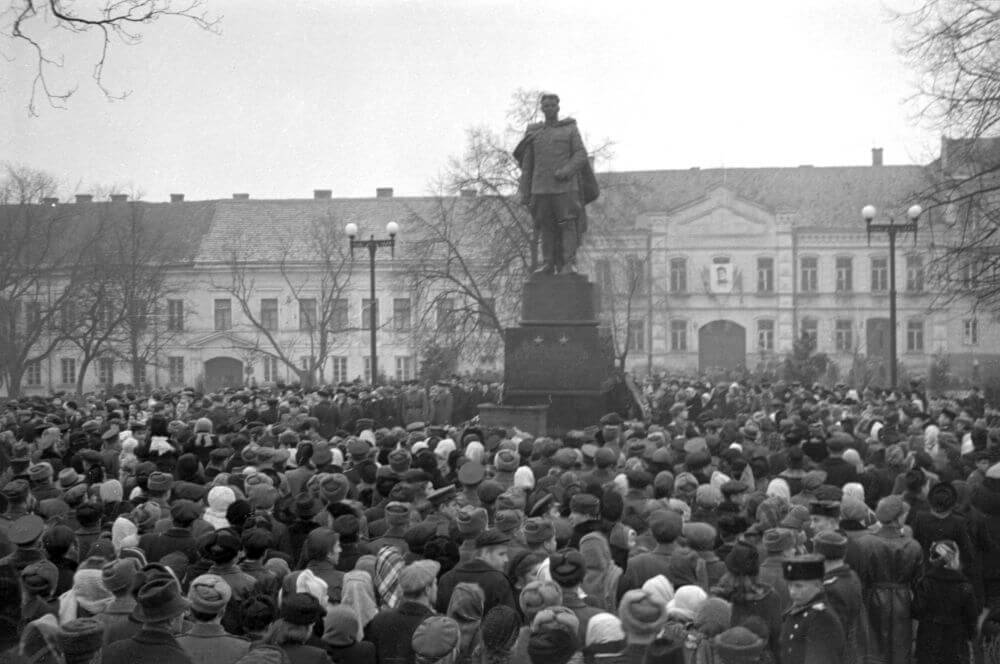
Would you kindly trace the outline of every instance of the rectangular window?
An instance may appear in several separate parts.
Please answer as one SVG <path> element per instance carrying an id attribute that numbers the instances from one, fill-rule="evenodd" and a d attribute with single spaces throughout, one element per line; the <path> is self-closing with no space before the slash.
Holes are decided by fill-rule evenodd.
<path id="1" fill-rule="evenodd" d="M 275 382 L 279 380 L 278 371 L 278 358 L 271 356 L 265 356 L 263 359 L 263 364 L 264 382 Z"/>
<path id="2" fill-rule="evenodd" d="M 853 289 L 853 263 L 851 257 L 837 257 L 835 263 L 835 270 L 836 282 L 835 286 L 836 292 L 843 293 L 851 292 Z"/>
<path id="3" fill-rule="evenodd" d="M 924 288 L 924 277 L 923 260 L 921 256 L 917 255 L 910 255 L 906 257 L 906 268 L 907 272 L 906 291 L 917 293 L 923 292 Z"/>
<path id="4" fill-rule="evenodd" d="M 31 301 L 26 303 L 25 308 L 25 319 L 27 330 L 35 330 L 41 323 L 41 304 L 36 301 Z"/>
<path id="5" fill-rule="evenodd" d="M 907 324 L 907 337 L 906 346 L 907 352 L 922 353 L 924 350 L 924 326 L 923 321 L 909 321 Z"/>
<path id="6" fill-rule="evenodd" d="M 79 321 L 76 303 L 74 300 L 67 300 L 63 305 L 60 312 L 61 316 L 61 329 L 64 331 L 73 331 L 77 326 Z"/>
<path id="7" fill-rule="evenodd" d="M 220 331 L 228 330 L 232 328 L 232 307 L 230 298 L 214 299 L 214 322 L 215 330 Z"/>
<path id="8" fill-rule="evenodd" d="M 670 325 L 670 336 L 671 350 L 683 352 L 688 350 L 687 339 L 687 325 L 686 321 L 680 320 L 673 320 Z"/>
<path id="9" fill-rule="evenodd" d="M 757 293 L 774 293 L 774 259 L 769 257 L 757 258 Z"/>
<path id="10" fill-rule="evenodd" d="M 366 298 L 362 300 L 362 308 L 361 329 L 366 330 L 372 329 L 372 310 L 373 303 L 371 299 Z M 378 299 L 374 300 L 374 327 L 377 329 L 379 325 Z"/>
<path id="11" fill-rule="evenodd" d="M 348 379 L 348 374 L 347 370 L 348 366 L 346 356 L 331 356 L 332 366 L 332 382 L 336 384 L 337 383 L 346 382 Z"/>
<path id="12" fill-rule="evenodd" d="M 447 327 L 451 323 L 454 311 L 454 300 L 451 298 L 442 298 L 437 301 L 436 306 L 436 326 L 440 329 Z"/>
<path id="13" fill-rule="evenodd" d="M 33 362 L 29 362 L 26 366 L 24 379 L 26 385 L 31 387 L 40 386 L 42 383 L 41 361 L 35 361 Z"/>
<path id="14" fill-rule="evenodd" d="M 960 281 L 962 289 L 970 289 L 975 287 L 977 279 L 981 269 L 977 261 L 971 261 L 961 266 L 960 273 Z"/>
<path id="15" fill-rule="evenodd" d="M 670 292 L 675 294 L 687 292 L 687 261 L 683 258 L 675 258 L 670 260 Z"/>
<path id="16" fill-rule="evenodd" d="M 627 288 L 629 294 L 640 295 L 645 294 L 646 290 L 646 265 L 644 261 L 636 256 L 628 256 L 626 259 L 626 270 Z"/>
<path id="17" fill-rule="evenodd" d="M 646 347 L 646 324 L 645 319 L 635 319 L 628 322 L 628 331 L 627 348 L 632 351 L 639 352 L 644 352 Z"/>
<path id="18" fill-rule="evenodd" d="M 332 301 L 331 312 L 331 323 L 333 331 L 340 331 L 349 329 L 349 301 L 344 298 L 337 298 Z"/>
<path id="19" fill-rule="evenodd" d="M 304 371 L 309 371 L 313 359 L 309 356 L 300 356 L 300 369 Z"/>
<path id="20" fill-rule="evenodd" d="M 61 380 L 59 381 L 64 385 L 73 385 L 76 381 L 76 361 L 72 358 L 62 358 L 60 362 L 61 371 L 60 376 Z"/>
<path id="21" fill-rule="evenodd" d="M 363 359 L 364 372 L 363 379 L 365 383 L 371 384 L 372 381 L 371 376 L 371 360 L 370 356 L 364 356 Z"/>
<path id="22" fill-rule="evenodd" d="M 148 381 L 147 374 L 147 366 L 145 360 L 137 360 L 134 365 L 134 371 L 137 375 L 138 381 L 137 387 L 141 387 L 146 385 Z"/>
<path id="23" fill-rule="evenodd" d="M 814 293 L 818 292 L 818 259 L 815 257 L 803 257 L 800 262 L 800 291 L 804 293 Z"/>
<path id="24" fill-rule="evenodd" d="M 491 297 L 485 297 L 479 304 L 477 315 L 477 325 L 481 327 L 489 327 L 493 325 L 494 318 L 497 314 L 495 309 L 496 307 L 495 298 Z"/>
<path id="25" fill-rule="evenodd" d="M 396 366 L 396 379 L 400 381 L 407 381 L 413 379 L 413 358 L 410 356 L 396 356 L 395 360 Z"/>
<path id="26" fill-rule="evenodd" d="M 317 300 L 314 298 L 299 298 L 299 330 L 306 332 L 312 332 L 315 328 L 318 319 L 317 314 Z"/>
<path id="27" fill-rule="evenodd" d="M 171 385 L 180 386 L 185 384 L 184 364 L 185 365 L 184 357 L 168 357 L 168 380 Z"/>
<path id="28" fill-rule="evenodd" d="M 774 322 L 771 320 L 760 320 L 757 324 L 757 344 L 758 350 L 765 351 L 774 351 Z"/>
<path id="29" fill-rule="evenodd" d="M 275 298 L 266 298 L 260 300 L 260 322 L 263 329 L 269 331 L 277 331 L 279 326 L 278 323 L 278 300 Z"/>
<path id="30" fill-rule="evenodd" d="M 978 345 L 978 320 L 974 318 L 972 319 L 967 319 L 963 321 L 963 336 L 964 344 L 969 345 Z"/>
<path id="31" fill-rule="evenodd" d="M 888 260 L 885 258 L 873 258 L 871 262 L 871 292 L 884 292 L 888 291 Z"/>
<path id="32" fill-rule="evenodd" d="M 595 263 L 596 280 L 601 290 L 610 295 L 613 287 L 612 281 L 610 260 L 606 259 L 597 259 Z"/>
<path id="33" fill-rule="evenodd" d="M 800 322 L 800 337 L 811 339 L 812 346 L 814 349 L 818 347 L 818 322 L 816 319 L 806 318 Z"/>
<path id="34" fill-rule="evenodd" d="M 114 362 L 113 358 L 106 357 L 98 359 L 98 376 L 99 384 L 105 386 L 114 385 Z"/>
<path id="35" fill-rule="evenodd" d="M 406 332 L 411 330 L 411 302 L 410 298 L 394 298 L 393 303 L 393 329 L 397 332 Z"/>
<path id="36" fill-rule="evenodd" d="M 853 339 L 853 322 L 849 320 L 837 320 L 835 324 L 835 350 L 838 352 L 851 352 L 854 346 Z"/>
<path id="37" fill-rule="evenodd" d="M 184 302 L 180 299 L 167 299 L 167 327 L 168 331 L 179 332 L 184 330 Z"/>

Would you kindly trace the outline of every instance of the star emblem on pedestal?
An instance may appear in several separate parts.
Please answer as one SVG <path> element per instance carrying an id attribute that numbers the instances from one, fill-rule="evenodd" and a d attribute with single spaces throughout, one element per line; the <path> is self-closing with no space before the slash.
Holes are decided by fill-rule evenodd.
<path id="1" fill-rule="evenodd" d="M 564 334 L 559 338 L 559 343 L 565 345 L 569 341 L 568 337 Z"/>
<path id="2" fill-rule="evenodd" d="M 533 340 L 536 345 L 540 344 L 544 341 L 542 337 L 540 335 L 536 337 Z"/>

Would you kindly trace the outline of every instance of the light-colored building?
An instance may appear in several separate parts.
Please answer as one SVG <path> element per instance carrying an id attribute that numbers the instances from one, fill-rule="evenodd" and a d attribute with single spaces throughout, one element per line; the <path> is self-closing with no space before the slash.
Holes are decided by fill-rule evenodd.
<path id="1" fill-rule="evenodd" d="M 889 248 L 885 234 L 867 235 L 860 209 L 869 203 L 880 209 L 879 221 L 905 221 L 905 212 L 934 175 L 935 167 L 882 165 L 881 151 L 873 151 L 872 166 L 702 169 L 603 174 L 603 198 L 592 210 L 581 267 L 603 289 L 604 316 L 627 369 L 639 374 L 651 371 L 698 372 L 775 369 L 802 334 L 814 337 L 817 350 L 831 356 L 843 377 L 867 357 L 876 382 L 884 380 L 889 334 Z M 78 202 L 58 206 L 65 214 L 82 219 L 137 209 L 145 224 L 163 229 L 176 246 L 166 270 L 170 287 L 154 308 L 145 334 L 156 342 L 145 376 L 149 386 L 220 386 L 299 380 L 280 355 L 302 368 L 320 358 L 316 378 L 326 384 L 370 376 L 369 281 L 367 250 L 358 250 L 352 259 L 343 227 L 357 223 L 360 238 L 385 237 L 388 221 L 402 225 L 394 258 L 381 248 L 375 260 L 379 373 L 403 381 L 417 375 L 421 345 L 415 334 L 419 306 L 406 283 L 415 247 L 406 220 L 414 214 L 433 214 L 441 199 L 394 197 L 389 189 L 370 199 L 335 199 L 325 190 L 301 200 L 255 200 L 239 193 L 230 200 L 187 202 L 178 194 L 171 203 Z M 973 382 L 1000 373 L 1000 332 L 993 317 L 972 313 L 967 303 L 939 298 L 927 276 L 931 233 L 921 230 L 916 237 L 900 236 L 895 254 L 898 301 L 897 348 L 905 372 L 926 376 L 933 361 L 946 357 L 952 373 Z M 75 389 L 81 365 L 80 349 L 65 343 L 25 372 L 21 387 L 26 394 Z M 83 387 L 131 382 L 131 367 L 107 353 L 90 365 Z M 331 330 L 325 351 L 310 319 L 325 317 Z M 919 219 L 920 229 L 933 227 L 938 213 L 932 210 Z M 494 358 L 485 358 L 485 366 L 497 368 Z"/>
<path id="2" fill-rule="evenodd" d="M 604 289 L 604 313 L 608 318 L 628 309 L 631 324 L 621 320 L 615 327 L 630 344 L 625 366 L 639 375 L 649 371 L 713 372 L 744 367 L 750 371 L 776 371 L 797 338 L 806 333 L 815 339 L 817 352 L 829 354 L 842 378 L 861 361 L 874 374 L 871 381 L 885 385 L 889 339 L 889 243 L 885 233 L 868 236 L 861 209 L 871 203 L 880 211 L 876 223 L 907 223 L 906 211 L 927 187 L 936 166 L 883 166 L 881 150 L 874 150 L 872 166 L 714 169 L 612 174 L 609 181 L 646 192 L 640 210 L 627 218 L 598 220 L 611 230 L 596 233 L 588 250 L 586 269 Z M 921 216 L 917 236 L 899 234 L 895 255 L 897 302 L 897 353 L 905 374 L 928 377 L 932 362 L 944 358 L 955 376 L 974 382 L 999 372 L 1000 331 L 993 316 L 972 312 L 970 303 L 945 297 L 935 290 L 928 273 L 933 223 L 940 241 L 941 225 L 937 209 Z M 642 273 L 638 289 L 630 275 Z"/>

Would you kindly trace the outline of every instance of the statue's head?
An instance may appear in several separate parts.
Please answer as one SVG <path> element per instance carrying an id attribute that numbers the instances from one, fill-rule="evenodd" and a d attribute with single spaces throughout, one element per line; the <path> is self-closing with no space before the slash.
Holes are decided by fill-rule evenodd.
<path id="1" fill-rule="evenodd" d="M 541 94 L 539 103 L 542 111 L 546 119 L 554 119 L 558 116 L 560 99 L 558 95 L 546 92 Z"/>

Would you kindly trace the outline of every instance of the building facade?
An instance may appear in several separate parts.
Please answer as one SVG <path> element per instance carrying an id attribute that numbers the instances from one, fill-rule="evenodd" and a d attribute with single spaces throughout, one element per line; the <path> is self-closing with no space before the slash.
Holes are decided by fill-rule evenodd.
<path id="1" fill-rule="evenodd" d="M 878 151 L 869 167 L 700 169 L 603 174 L 602 204 L 593 206 L 581 267 L 603 291 L 603 313 L 624 368 L 634 373 L 667 372 L 690 374 L 774 370 L 804 334 L 838 366 L 834 376 L 867 366 L 871 382 L 884 381 L 888 364 L 890 256 L 886 235 L 868 235 L 860 209 L 870 203 L 880 210 L 877 222 L 905 221 L 905 209 L 919 201 L 935 166 L 885 166 Z M 373 198 L 333 199 L 324 190 L 302 200 L 255 200 L 236 194 L 232 200 L 128 204 L 154 225 L 168 229 L 184 249 L 165 269 L 171 285 L 153 310 L 145 335 L 155 341 L 145 373 L 145 384 L 156 387 L 198 386 L 206 390 L 243 384 L 298 381 L 309 366 L 320 383 L 370 379 L 370 299 L 367 251 L 352 256 L 343 227 L 357 223 L 360 238 L 384 237 L 386 222 L 395 221 L 402 226 L 394 256 L 380 250 L 376 258 L 376 324 L 380 376 L 404 381 L 416 376 L 420 366 L 419 307 L 406 281 L 415 249 L 405 220 L 440 203 L 439 199 L 394 197 L 389 189 Z M 935 362 L 945 361 L 951 373 L 970 383 L 1000 374 L 1000 336 L 996 320 L 936 291 L 927 275 L 937 211 L 921 216 L 917 236 L 900 236 L 895 255 L 898 355 L 905 375 L 927 376 Z M 82 366 L 79 349 L 67 342 L 24 372 L 22 392 L 74 391 Z M 131 381 L 132 368 L 110 351 L 92 362 L 83 381 L 84 390 Z M 71 216 L 102 215 L 125 203 L 96 203 L 85 199 L 63 206 Z M 316 331 L 318 319 L 330 330 L 324 341 Z"/>

